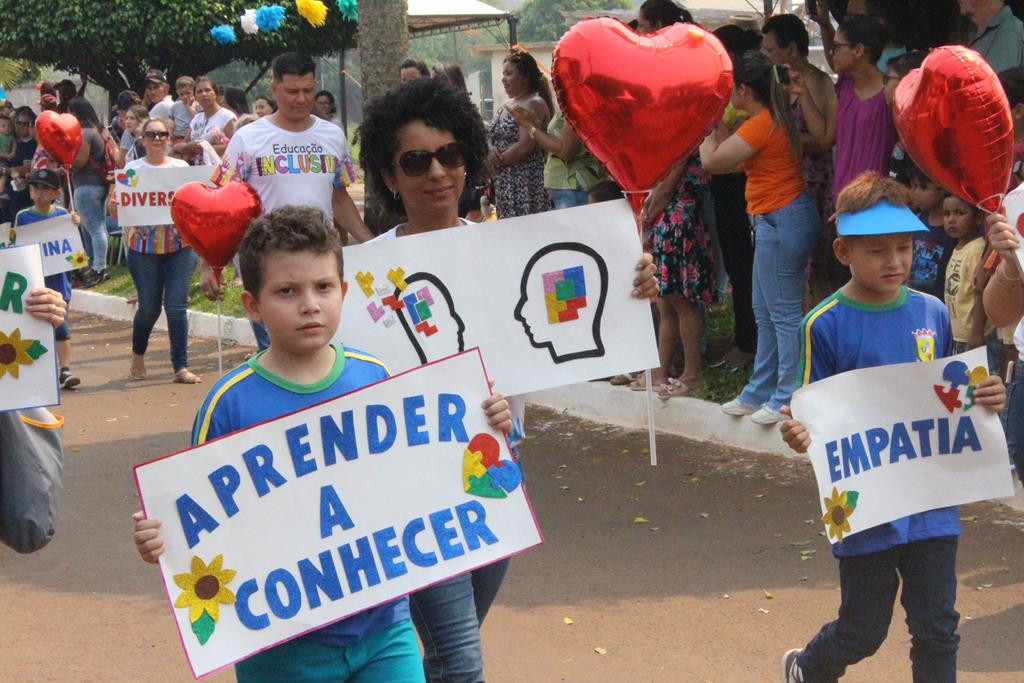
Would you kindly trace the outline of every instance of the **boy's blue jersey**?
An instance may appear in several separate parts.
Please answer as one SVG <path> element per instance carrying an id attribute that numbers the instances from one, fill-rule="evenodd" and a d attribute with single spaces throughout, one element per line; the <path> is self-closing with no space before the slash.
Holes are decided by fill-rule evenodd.
<path id="1" fill-rule="evenodd" d="M 915 361 L 927 362 L 951 355 L 952 336 L 948 311 L 944 303 L 932 296 L 903 287 L 897 299 L 889 304 L 873 306 L 854 302 L 837 291 L 809 312 L 801 324 L 801 350 L 799 380 L 800 386 L 846 371 Z M 843 542 L 832 545 L 834 556 L 860 555 L 883 550 L 899 544 L 931 538 L 958 535 L 961 531 L 958 508 L 954 506 L 932 510 L 906 517 L 844 537 Z M 898 391 L 898 386 L 886 389 Z"/>
<path id="2" fill-rule="evenodd" d="M 14 222 L 15 232 L 19 226 L 26 226 L 33 223 L 65 215 L 69 213 L 63 207 L 52 206 L 49 213 L 40 213 L 33 207 L 23 209 L 16 214 Z M 45 286 L 56 291 L 60 292 L 65 302 L 71 302 L 72 290 L 69 272 L 45 276 L 44 281 Z"/>
<path id="3" fill-rule="evenodd" d="M 332 345 L 337 355 L 335 365 L 324 379 L 314 385 L 297 385 L 269 372 L 259 364 L 262 353 L 252 357 L 247 362 L 224 375 L 211 389 L 196 416 L 192 439 L 194 446 L 227 434 L 313 405 L 387 378 L 390 374 L 386 366 L 373 356 L 337 345 Z M 349 646 L 400 621 L 410 618 L 408 597 L 403 597 L 324 627 L 302 636 L 319 643 L 332 646 Z"/>

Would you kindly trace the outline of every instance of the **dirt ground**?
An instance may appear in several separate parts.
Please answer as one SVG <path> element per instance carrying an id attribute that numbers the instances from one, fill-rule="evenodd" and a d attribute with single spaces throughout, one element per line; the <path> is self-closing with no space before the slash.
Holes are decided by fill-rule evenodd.
<path id="1" fill-rule="evenodd" d="M 488 681 L 778 681 L 781 652 L 804 644 L 821 624 L 833 617 L 838 604 L 836 564 L 814 518 L 817 508 L 811 468 L 799 461 L 749 454 L 669 436 L 659 437 L 659 468 L 648 466 L 645 436 L 534 409 L 527 418 L 531 437 L 522 451 L 527 487 L 546 538 L 544 545 L 517 558 L 483 630 Z M 74 320 L 75 369 L 84 382 L 57 411 L 66 417 L 67 456 L 63 517 L 56 540 L 36 555 L 20 556 L 0 546 L 0 681 L 186 681 L 191 679 L 156 569 L 139 561 L 130 539 L 130 514 L 138 508 L 131 466 L 186 446 L 193 415 L 216 373 L 215 345 L 209 340 L 194 341 L 192 367 L 208 381 L 195 387 L 172 384 L 164 332 L 154 333 L 147 381 L 127 382 L 129 325 L 77 315 Z M 961 681 L 1024 681 L 1024 517 L 999 505 L 979 504 L 963 508 L 965 522 L 958 563 L 962 642 L 959 663 Z M 899 606 L 888 639 L 878 655 L 850 670 L 844 681 L 910 681 L 909 640 Z M 224 366 L 237 364 L 246 349 L 228 349 Z M 232 680 L 230 672 L 207 680 Z"/>

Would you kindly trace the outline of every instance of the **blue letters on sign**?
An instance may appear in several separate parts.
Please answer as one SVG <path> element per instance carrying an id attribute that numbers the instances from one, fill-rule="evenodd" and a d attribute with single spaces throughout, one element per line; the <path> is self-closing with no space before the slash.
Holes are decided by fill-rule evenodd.
<path id="1" fill-rule="evenodd" d="M 438 440 L 444 442 L 451 441 L 453 436 L 458 443 L 470 441 L 463 422 L 466 411 L 465 399 L 456 394 L 440 393 L 438 397 L 438 429 L 439 435 Z"/>
<path id="2" fill-rule="evenodd" d="M 387 406 L 379 404 L 371 404 L 366 406 L 366 416 L 368 447 L 371 454 L 387 451 L 393 444 L 397 435 L 396 424 L 394 414 Z M 380 423 L 382 419 L 384 424 L 384 435 L 380 435 Z"/>
<path id="3" fill-rule="evenodd" d="M 352 528 L 354 524 L 340 498 L 332 485 L 325 485 L 321 487 L 320 506 L 320 520 L 321 538 L 326 538 L 333 534 L 333 526 L 339 526 L 344 530 Z"/>
<path id="4" fill-rule="evenodd" d="M 251 630 L 260 630 L 270 625 L 270 620 L 266 613 L 258 614 L 254 614 L 249 607 L 249 600 L 254 593 L 258 592 L 258 585 L 256 579 L 251 578 L 242 583 L 238 588 L 236 592 L 235 609 L 240 622 L 245 626 Z"/>
<path id="5" fill-rule="evenodd" d="M 426 418 L 421 412 L 425 404 L 424 396 L 420 395 L 415 396 L 410 396 L 403 399 L 403 408 L 406 430 L 407 442 L 409 446 L 429 444 L 429 433 L 423 428 L 426 423 Z"/>
<path id="6" fill-rule="evenodd" d="M 333 602 L 344 596 L 340 580 L 331 552 L 327 550 L 319 553 L 320 567 L 316 567 L 310 559 L 299 560 L 298 567 L 309 608 L 314 609 L 321 605 L 320 590 Z"/>
<path id="7" fill-rule="evenodd" d="M 183 494 L 176 501 L 176 505 L 180 523 L 190 549 L 199 542 L 199 533 L 204 531 L 211 532 L 219 526 L 218 522 L 187 494 Z"/>
<path id="8" fill-rule="evenodd" d="M 280 619 L 289 619 L 297 614 L 301 607 L 301 595 L 298 583 L 291 573 L 281 567 L 268 573 L 264 587 L 264 591 L 267 603 L 273 613 Z M 278 586 L 284 588 L 285 598 L 281 598 Z"/>

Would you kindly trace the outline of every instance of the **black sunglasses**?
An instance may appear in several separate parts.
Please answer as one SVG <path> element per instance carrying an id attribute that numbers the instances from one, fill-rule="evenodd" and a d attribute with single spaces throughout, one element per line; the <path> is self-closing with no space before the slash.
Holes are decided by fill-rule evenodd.
<path id="1" fill-rule="evenodd" d="M 164 131 L 160 132 L 156 131 L 147 131 L 143 133 L 144 137 L 148 139 L 164 139 L 169 137 L 169 132 Z"/>
<path id="2" fill-rule="evenodd" d="M 432 152 L 424 150 L 411 150 L 404 153 L 398 158 L 398 164 L 407 176 L 414 177 L 426 174 L 429 170 L 435 157 L 445 169 L 455 169 L 465 165 L 463 146 L 458 142 L 454 141 L 443 145 Z"/>

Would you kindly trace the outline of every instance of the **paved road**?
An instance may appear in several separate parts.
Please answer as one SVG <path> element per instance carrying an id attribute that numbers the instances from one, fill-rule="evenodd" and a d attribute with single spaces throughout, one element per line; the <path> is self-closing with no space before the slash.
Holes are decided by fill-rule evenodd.
<path id="1" fill-rule="evenodd" d="M 836 568 L 816 523 L 814 483 L 806 464 L 733 451 L 668 436 L 659 438 L 660 467 L 648 467 L 644 434 L 613 429 L 538 410 L 529 415 L 531 438 L 522 451 L 528 488 L 547 542 L 516 560 L 484 628 L 488 681 L 776 681 L 780 653 L 805 642 L 838 605 Z M 131 544 L 129 515 L 138 507 L 131 474 L 133 464 L 186 447 L 193 414 L 216 372 L 215 345 L 207 340 L 195 340 L 193 368 L 208 379 L 198 388 L 172 384 L 165 335 L 155 333 L 148 380 L 128 383 L 129 326 L 90 317 L 74 317 L 75 369 L 84 379 L 80 389 L 65 395 L 67 463 L 63 521 L 53 544 L 34 556 L 20 556 L 0 547 L 0 681 L 186 681 L 190 678 L 156 569 L 139 561 Z M 1024 516 L 996 506 L 981 503 L 962 510 L 967 521 L 960 551 L 961 681 L 1024 681 Z M 850 670 L 848 681 L 909 681 L 908 638 L 899 607 L 888 640 L 876 657 Z M 245 349 L 229 349 L 225 365 L 239 362 Z M 207 680 L 233 680 L 228 673 Z"/>

